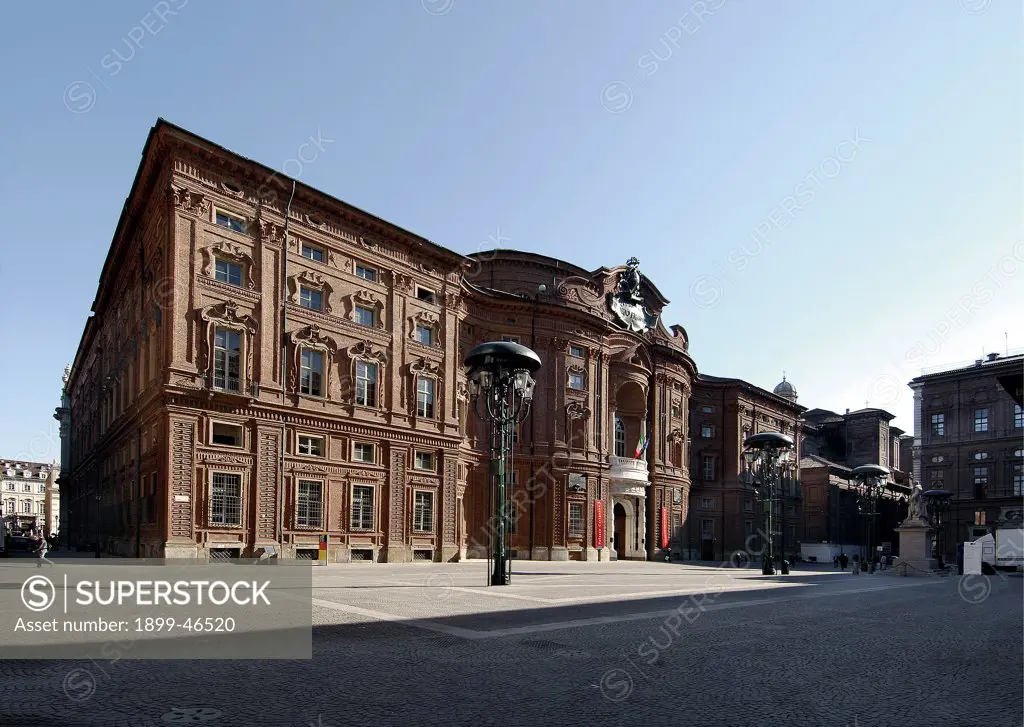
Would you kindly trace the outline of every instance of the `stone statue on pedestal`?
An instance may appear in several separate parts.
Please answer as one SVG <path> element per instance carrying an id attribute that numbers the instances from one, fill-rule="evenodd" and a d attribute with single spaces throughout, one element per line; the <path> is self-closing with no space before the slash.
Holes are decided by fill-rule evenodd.
<path id="1" fill-rule="evenodd" d="M 929 521 L 927 502 L 923 495 L 923 488 L 911 478 L 910 480 L 912 488 L 908 509 L 908 515 L 904 523 L 928 523 Z"/>

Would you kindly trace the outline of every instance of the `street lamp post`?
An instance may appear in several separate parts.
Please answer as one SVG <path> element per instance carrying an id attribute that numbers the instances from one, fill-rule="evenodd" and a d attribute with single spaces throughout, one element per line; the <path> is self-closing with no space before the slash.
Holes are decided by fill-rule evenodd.
<path id="1" fill-rule="evenodd" d="M 510 519 L 514 516 L 510 494 L 507 488 L 507 474 L 512 457 L 512 442 L 514 429 L 527 417 L 536 383 L 532 376 L 541 366 L 540 357 L 529 348 L 512 342 L 490 342 L 479 345 L 470 352 L 464 362 L 468 370 L 470 390 L 478 416 L 489 423 L 490 458 L 489 479 L 489 499 L 492 518 L 490 555 L 492 560 L 490 585 L 508 585 L 510 581 L 510 564 L 507 539 Z"/>
<path id="2" fill-rule="evenodd" d="M 890 472 L 888 468 L 873 464 L 868 464 L 854 468 L 851 473 L 855 481 L 854 490 L 856 495 L 858 512 L 865 518 L 867 532 L 868 572 L 873 574 L 875 569 L 874 544 L 874 525 L 877 514 L 877 500 L 887 485 Z"/>
<path id="3" fill-rule="evenodd" d="M 945 550 L 945 529 L 947 522 L 947 515 L 950 505 L 950 499 L 953 493 L 943 489 L 931 489 L 922 493 L 928 504 L 932 523 L 936 530 L 936 534 L 933 544 L 933 555 L 939 562 L 939 566 L 944 566 Z"/>
<path id="4" fill-rule="evenodd" d="M 751 475 L 750 484 L 754 487 L 755 497 L 760 503 L 762 520 L 766 526 L 768 536 L 767 557 L 762 556 L 762 575 L 774 575 L 776 558 L 778 558 L 780 574 L 789 574 L 789 565 L 782 555 L 777 553 L 775 547 L 776 528 L 782 527 L 776 521 L 776 517 L 782 473 L 788 468 L 793 453 L 794 441 L 791 437 L 777 432 L 764 432 L 748 437 L 744 442 L 744 453 Z"/>

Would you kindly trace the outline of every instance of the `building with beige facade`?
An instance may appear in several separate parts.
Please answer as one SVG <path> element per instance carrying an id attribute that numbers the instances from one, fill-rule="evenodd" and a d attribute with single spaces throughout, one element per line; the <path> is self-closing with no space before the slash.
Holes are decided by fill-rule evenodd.
<path id="1" fill-rule="evenodd" d="M 60 470 L 59 465 L 13 460 L 0 460 L 0 513 L 9 532 L 28 531 L 50 535 L 60 531 L 60 494 L 56 483 Z"/>
<path id="2" fill-rule="evenodd" d="M 514 447 L 515 557 L 553 560 L 664 557 L 677 546 L 689 499 L 688 408 L 696 370 L 685 331 L 660 320 L 667 301 L 634 261 L 592 271 L 539 255 L 501 250 L 465 257 L 302 184 L 283 183 L 273 171 L 161 120 L 152 128 L 100 276 L 98 290 L 58 408 L 65 460 L 61 481 L 70 544 L 141 557 L 240 557 L 272 552 L 288 557 L 312 557 L 325 536 L 331 561 L 445 561 L 485 555 L 489 536 L 485 429 L 473 413 L 462 361 L 472 347 L 487 340 L 516 340 L 536 350 L 543 361 L 530 417 L 519 429 Z M 604 516 L 606 538 L 598 540 L 597 523 Z"/>

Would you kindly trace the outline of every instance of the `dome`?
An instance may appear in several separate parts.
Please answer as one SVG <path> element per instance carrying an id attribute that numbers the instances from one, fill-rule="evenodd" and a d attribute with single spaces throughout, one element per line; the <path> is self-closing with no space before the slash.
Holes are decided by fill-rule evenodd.
<path id="1" fill-rule="evenodd" d="M 779 396 L 794 402 L 797 400 L 797 392 L 794 386 L 786 380 L 785 373 L 783 375 L 783 380 L 774 388 L 773 393 Z"/>

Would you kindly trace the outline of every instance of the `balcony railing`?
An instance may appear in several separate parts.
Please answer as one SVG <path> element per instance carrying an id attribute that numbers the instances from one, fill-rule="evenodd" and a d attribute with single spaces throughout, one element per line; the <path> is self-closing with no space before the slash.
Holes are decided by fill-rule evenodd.
<path id="1" fill-rule="evenodd" d="M 614 456 L 609 456 L 610 471 L 609 473 L 610 477 L 620 479 L 643 481 L 647 481 L 649 474 L 646 460 Z"/>

